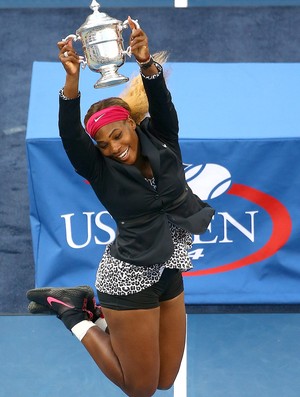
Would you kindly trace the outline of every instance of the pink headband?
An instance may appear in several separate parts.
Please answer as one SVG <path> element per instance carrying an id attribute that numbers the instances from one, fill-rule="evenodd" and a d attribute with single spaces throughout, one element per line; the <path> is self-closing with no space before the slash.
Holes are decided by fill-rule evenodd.
<path id="1" fill-rule="evenodd" d="M 104 126 L 113 122 L 124 120 L 126 120 L 130 115 L 129 111 L 124 108 L 120 106 L 110 106 L 99 111 L 93 114 L 88 120 L 86 124 L 86 129 L 91 138 L 95 137 L 97 131 Z"/>

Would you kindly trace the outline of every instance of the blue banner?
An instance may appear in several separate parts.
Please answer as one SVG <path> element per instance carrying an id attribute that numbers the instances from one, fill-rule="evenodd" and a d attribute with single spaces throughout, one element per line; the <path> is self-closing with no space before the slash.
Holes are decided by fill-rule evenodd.
<path id="1" fill-rule="evenodd" d="M 220 131 L 215 132 L 217 136 L 203 138 L 202 125 L 195 121 L 192 133 L 190 128 L 180 141 L 187 180 L 193 191 L 217 210 L 207 232 L 203 235 L 194 237 L 193 246 L 189 254 L 193 260 L 194 269 L 184 275 L 186 304 L 217 304 L 300 303 L 300 249 L 299 245 L 300 225 L 299 209 L 300 173 L 300 140 L 297 136 L 254 137 L 239 139 L 234 136 L 220 137 Z M 30 103 L 29 121 L 26 141 L 28 158 L 30 209 L 34 256 L 36 268 L 36 287 L 88 284 L 94 285 L 96 271 L 106 244 L 113 240 L 115 235 L 115 226 L 111 217 L 99 202 L 88 183 L 75 173 L 67 158 L 58 135 L 57 126 L 52 127 L 53 119 L 57 124 L 57 86 L 49 88 L 51 104 L 48 108 L 44 102 L 42 111 L 38 111 L 38 92 L 40 97 L 40 81 L 44 75 L 44 68 L 50 69 L 57 66 L 40 63 L 35 65 Z M 241 111 L 235 109 L 241 120 L 237 120 L 237 128 L 243 128 Z M 42 120 L 50 120 L 50 133 Z M 196 65 L 185 64 L 192 74 Z M 172 75 L 176 75 L 177 65 L 172 64 Z M 172 86 L 175 90 L 174 97 L 178 98 L 177 83 Z M 211 74 L 211 68 L 207 65 L 206 79 Z M 241 72 L 240 77 L 246 78 L 247 74 Z M 183 65 L 177 66 L 180 73 Z M 60 77 L 60 72 L 56 72 L 56 78 Z"/>

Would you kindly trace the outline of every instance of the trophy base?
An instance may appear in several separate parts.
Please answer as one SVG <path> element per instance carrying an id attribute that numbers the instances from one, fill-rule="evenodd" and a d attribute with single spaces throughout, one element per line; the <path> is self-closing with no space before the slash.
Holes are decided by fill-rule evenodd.
<path id="1" fill-rule="evenodd" d="M 129 79 L 129 78 L 115 72 L 113 73 L 103 73 L 102 77 L 94 84 L 94 88 L 98 89 L 99 88 L 103 88 L 118 85 L 124 83 L 126 83 Z"/>

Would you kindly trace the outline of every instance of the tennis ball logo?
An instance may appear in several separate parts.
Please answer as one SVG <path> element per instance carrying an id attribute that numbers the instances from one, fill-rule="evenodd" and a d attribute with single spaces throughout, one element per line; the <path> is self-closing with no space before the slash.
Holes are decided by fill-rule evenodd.
<path id="1" fill-rule="evenodd" d="M 185 172 L 186 180 L 189 186 L 195 194 L 203 200 L 213 199 L 221 195 L 228 189 L 231 184 L 231 175 L 229 171 L 224 167 L 217 164 L 210 163 L 203 165 L 199 165 L 185 164 Z"/>

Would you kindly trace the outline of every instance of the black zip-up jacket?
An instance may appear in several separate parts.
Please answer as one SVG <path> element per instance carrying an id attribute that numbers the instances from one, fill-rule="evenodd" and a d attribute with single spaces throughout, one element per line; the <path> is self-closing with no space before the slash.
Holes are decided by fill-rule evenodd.
<path id="1" fill-rule="evenodd" d="M 60 99 L 59 118 L 59 131 L 66 152 L 77 173 L 88 180 L 98 198 L 117 223 L 116 238 L 112 244 L 111 254 L 118 259 L 137 265 L 149 266 L 158 263 L 162 263 L 169 259 L 173 252 L 173 244 L 169 227 L 168 220 L 194 234 L 201 234 L 206 230 L 214 213 L 213 209 L 194 195 L 186 182 L 178 139 L 178 125 L 177 114 L 161 71 L 160 76 L 151 80 L 143 78 L 143 82 L 149 103 L 149 115 L 136 129 L 139 138 L 142 154 L 149 159 L 154 175 L 157 187 L 157 191 L 146 181 L 141 173 L 135 166 L 123 164 L 102 155 L 85 131 L 81 123 L 80 106 L 80 98 L 69 100 Z"/>

